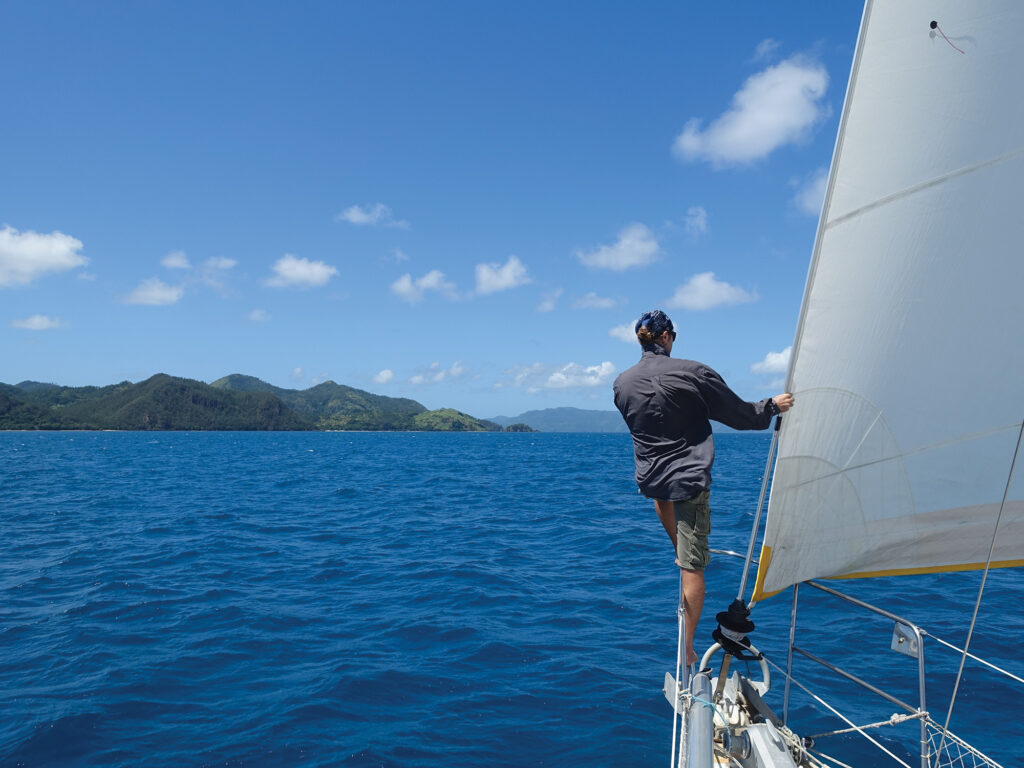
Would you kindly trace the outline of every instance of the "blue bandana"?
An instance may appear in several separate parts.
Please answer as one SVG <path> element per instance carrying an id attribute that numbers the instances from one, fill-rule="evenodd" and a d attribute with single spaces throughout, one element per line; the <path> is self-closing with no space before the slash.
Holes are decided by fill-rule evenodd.
<path id="1" fill-rule="evenodd" d="M 672 322 L 665 313 L 660 310 L 653 310 L 642 315 L 635 325 L 635 332 L 639 332 L 641 327 L 647 327 L 654 338 L 658 338 L 666 331 L 674 331 L 674 327 Z"/>

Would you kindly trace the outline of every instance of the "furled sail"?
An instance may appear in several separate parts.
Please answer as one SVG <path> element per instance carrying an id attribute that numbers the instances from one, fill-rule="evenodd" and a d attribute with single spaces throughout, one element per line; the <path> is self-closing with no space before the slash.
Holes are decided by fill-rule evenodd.
<path id="1" fill-rule="evenodd" d="M 788 383 L 797 403 L 783 422 L 754 599 L 760 599 L 809 578 L 891 575 L 984 567 L 995 535 L 992 566 L 1024 565 L 1024 273 L 1024 3 L 1019 0 L 876 0 L 865 11 L 793 350 Z"/>

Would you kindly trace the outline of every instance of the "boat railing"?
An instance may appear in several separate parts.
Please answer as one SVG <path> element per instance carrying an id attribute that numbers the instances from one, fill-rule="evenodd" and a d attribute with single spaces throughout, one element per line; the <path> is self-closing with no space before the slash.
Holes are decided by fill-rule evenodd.
<path id="1" fill-rule="evenodd" d="M 925 650 L 925 637 L 930 638 L 945 649 L 963 655 L 964 650 L 933 635 L 906 618 L 814 581 L 808 581 L 794 587 L 785 671 L 776 664 L 768 662 L 784 674 L 783 721 L 788 722 L 791 681 L 851 726 L 847 731 L 858 731 L 899 763 L 908 765 L 865 732 L 869 727 L 915 720 L 919 721 L 920 763 L 922 768 L 937 766 L 986 766 L 999 768 L 999 764 L 962 740 L 930 717 L 927 705 Z M 801 588 L 805 586 L 820 591 L 854 606 L 894 622 L 892 649 L 917 660 L 917 702 L 910 703 L 827 660 L 822 658 L 796 643 L 797 609 Z M 792 674 L 795 654 L 805 658 L 888 701 L 903 711 L 904 715 L 894 715 L 887 721 L 859 727 L 796 680 Z M 1024 683 L 1023 679 L 968 652 L 967 657 L 1019 683 Z"/>

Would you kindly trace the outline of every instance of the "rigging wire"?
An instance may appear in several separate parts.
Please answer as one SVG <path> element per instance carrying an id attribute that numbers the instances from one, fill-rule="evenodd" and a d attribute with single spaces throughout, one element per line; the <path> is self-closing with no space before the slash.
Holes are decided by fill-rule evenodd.
<path id="1" fill-rule="evenodd" d="M 765 661 L 807 694 L 863 736 L 891 758 L 897 763 L 905 768 L 913 768 L 908 764 L 867 733 L 863 728 L 858 726 L 841 712 L 784 671 L 781 667 L 765 656 Z"/>
<path id="2" fill-rule="evenodd" d="M 672 746 L 670 757 L 670 768 L 676 768 L 676 755 L 677 731 L 681 718 L 684 723 L 679 743 L 679 752 L 681 756 L 686 737 L 686 710 L 682 713 L 678 712 L 682 686 L 681 682 L 683 641 L 685 626 L 685 605 L 683 585 L 683 573 L 680 568 L 679 573 L 680 580 L 679 595 L 677 610 L 677 653 L 675 681 L 675 688 L 673 694 L 673 723 Z"/>
<path id="3" fill-rule="evenodd" d="M 753 559 L 753 552 L 756 541 L 768 485 L 771 477 L 772 464 L 778 442 L 782 419 L 781 413 L 776 418 L 762 482 L 758 503 L 742 573 L 741 581 L 736 600 L 742 601 L 746 586 L 750 566 Z M 753 601 L 746 607 L 752 608 Z"/>
<path id="4" fill-rule="evenodd" d="M 995 522 L 989 550 L 966 639 L 964 646 L 945 721 L 942 729 L 943 735 L 936 752 L 940 757 L 945 744 L 948 730 L 965 665 L 968 651 L 971 642 L 977 619 L 993 556 L 1000 524 L 1009 494 L 1022 441 L 1024 437 L 1024 421 L 1022 423 L 999 510 Z"/>

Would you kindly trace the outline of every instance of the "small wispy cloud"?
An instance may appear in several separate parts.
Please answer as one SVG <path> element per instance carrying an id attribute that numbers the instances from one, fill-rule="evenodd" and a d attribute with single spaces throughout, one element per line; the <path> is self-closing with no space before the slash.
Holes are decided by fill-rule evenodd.
<path id="1" fill-rule="evenodd" d="M 627 343 L 636 344 L 637 338 L 635 330 L 636 320 L 611 328 L 608 334 L 611 337 Z"/>
<path id="2" fill-rule="evenodd" d="M 410 383 L 416 385 L 441 383 L 446 380 L 454 379 L 462 377 L 467 372 L 461 361 L 455 361 L 449 368 L 442 368 L 439 362 L 435 361 L 425 370 L 409 378 Z"/>
<path id="3" fill-rule="evenodd" d="M 84 247 L 80 240 L 57 231 L 45 235 L 32 231 L 21 232 L 5 224 L 0 230 L 0 287 L 9 287 L 29 284 L 47 274 L 64 272 L 87 264 L 89 260 L 78 252 Z"/>
<path id="4" fill-rule="evenodd" d="M 757 45 L 752 59 L 757 62 L 762 62 L 772 58 L 780 46 L 780 42 L 771 38 L 766 38 Z"/>
<path id="5" fill-rule="evenodd" d="M 408 222 L 396 219 L 390 207 L 382 203 L 367 206 L 353 205 L 335 216 L 335 221 L 342 221 L 359 226 L 385 226 L 405 229 L 409 227 Z"/>
<path id="6" fill-rule="evenodd" d="M 161 265 L 169 269 L 175 269 L 186 270 L 191 269 L 191 264 L 185 252 L 181 250 L 176 250 L 169 253 L 161 259 Z"/>
<path id="7" fill-rule="evenodd" d="M 702 131 L 700 119 L 690 119 L 674 142 L 673 151 L 679 158 L 688 161 L 706 161 L 717 167 L 752 163 L 767 156 L 780 147 L 805 141 L 813 128 L 829 116 L 831 110 L 824 100 L 829 78 L 823 65 L 801 56 L 795 56 L 751 76 L 733 97 L 731 107 Z"/>
<path id="8" fill-rule="evenodd" d="M 165 283 L 156 277 L 145 280 L 124 298 L 124 303 L 136 305 L 146 305 L 153 306 L 170 305 L 179 301 L 184 295 L 184 286 L 178 285 L 172 285 Z"/>
<path id="9" fill-rule="evenodd" d="M 388 369 L 384 369 L 373 376 L 373 382 L 379 384 L 385 384 L 393 380 L 394 374 L 392 370 Z"/>
<path id="10" fill-rule="evenodd" d="M 304 288 L 324 286 L 338 271 L 335 267 L 328 265 L 322 261 L 315 261 L 304 258 L 298 258 L 291 254 L 286 254 L 272 266 L 273 276 L 266 280 L 265 284 L 272 287 L 297 287 Z"/>
<path id="11" fill-rule="evenodd" d="M 535 393 L 545 389 L 581 389 L 605 386 L 609 384 L 617 369 L 610 361 L 605 361 L 599 364 L 586 366 L 571 362 L 561 366 L 554 366 L 538 362 L 530 365 L 517 366 L 503 372 L 508 378 L 495 384 L 495 388 L 499 389 L 512 386 L 524 388 L 528 393 Z"/>
<path id="12" fill-rule="evenodd" d="M 650 229 L 641 223 L 632 223 L 621 231 L 616 242 L 610 245 L 601 246 L 591 251 L 577 251 L 575 255 L 581 263 L 590 268 L 611 270 L 621 272 L 630 268 L 647 266 L 657 258 L 660 251 L 659 244 Z"/>
<path id="13" fill-rule="evenodd" d="M 708 216 L 706 209 L 701 206 L 691 206 L 687 211 L 684 221 L 685 230 L 689 234 L 694 237 L 705 234 L 709 231 Z"/>
<path id="14" fill-rule="evenodd" d="M 665 302 L 669 307 L 700 311 L 711 309 L 720 306 L 755 302 L 758 298 L 756 292 L 749 292 L 741 288 L 716 279 L 713 272 L 705 272 L 692 276 L 688 282 L 677 288 L 675 294 Z"/>
<path id="15" fill-rule="evenodd" d="M 535 310 L 542 313 L 551 312 L 556 308 L 559 297 L 563 294 L 563 289 L 559 288 L 554 291 L 543 294 L 541 300 Z"/>
<path id="16" fill-rule="evenodd" d="M 250 322 L 259 323 L 269 320 L 270 316 L 268 312 L 263 309 L 254 309 L 248 313 L 247 318 Z"/>
<path id="17" fill-rule="evenodd" d="M 418 278 L 414 279 L 410 273 L 404 274 L 391 284 L 390 290 L 400 298 L 410 303 L 416 303 L 422 300 L 427 292 L 436 292 L 449 299 L 453 300 L 457 298 L 457 293 L 455 284 L 448 281 L 444 273 L 435 269 Z"/>
<path id="18" fill-rule="evenodd" d="M 476 294 L 488 294 L 507 290 L 531 283 L 525 265 L 513 254 L 504 264 L 496 263 L 485 263 L 477 264 L 475 268 L 476 286 Z"/>
<path id="19" fill-rule="evenodd" d="M 618 300 L 608 297 L 602 297 L 594 292 L 588 292 L 586 295 L 573 301 L 572 306 L 573 309 L 609 309 L 614 308 L 619 304 Z"/>
<path id="20" fill-rule="evenodd" d="M 791 358 L 792 347 L 790 346 L 779 352 L 769 352 L 762 361 L 752 364 L 750 369 L 753 373 L 764 374 L 778 374 L 787 372 Z"/>
<path id="21" fill-rule="evenodd" d="M 10 327 L 24 330 L 37 331 L 49 330 L 66 327 L 66 323 L 62 322 L 59 317 L 51 317 L 46 315 L 36 314 L 27 318 L 14 320 L 10 323 Z"/>
<path id="22" fill-rule="evenodd" d="M 820 167 L 799 185 L 794 201 L 798 209 L 804 213 L 816 217 L 820 215 L 828 183 L 828 168 Z"/>
<path id="23" fill-rule="evenodd" d="M 212 257 L 204 262 L 204 267 L 216 270 L 230 270 L 238 264 L 236 260 L 221 256 Z"/>
<path id="24" fill-rule="evenodd" d="M 605 385 L 610 382 L 611 378 L 617 371 L 616 367 L 609 361 L 605 361 L 597 365 L 585 366 L 574 363 L 569 363 L 553 373 L 548 377 L 546 385 L 551 388 L 595 387 Z"/>

